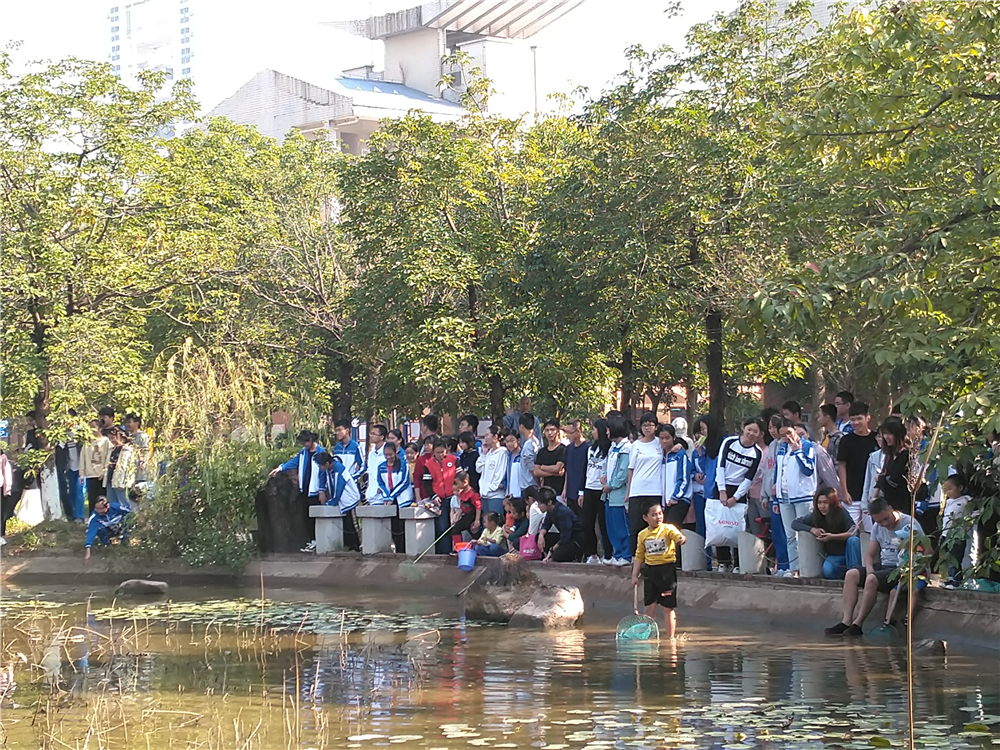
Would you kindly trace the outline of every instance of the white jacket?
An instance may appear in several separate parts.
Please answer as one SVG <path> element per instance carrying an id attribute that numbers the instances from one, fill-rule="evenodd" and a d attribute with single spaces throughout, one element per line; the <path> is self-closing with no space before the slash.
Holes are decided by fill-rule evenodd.
<path id="1" fill-rule="evenodd" d="M 367 483 L 365 491 L 365 500 L 370 503 L 378 494 L 378 476 L 381 465 L 385 463 L 384 450 L 385 442 L 378 449 L 372 449 L 368 455 L 366 468 L 367 474 Z"/>
<path id="2" fill-rule="evenodd" d="M 793 451 L 791 445 L 783 441 L 779 443 L 775 454 L 776 462 L 776 469 L 774 487 L 774 497 L 781 503 L 793 503 L 812 502 L 817 488 L 816 461 L 816 452 L 813 443 L 806 439 L 802 439 L 800 448 Z"/>
<path id="3" fill-rule="evenodd" d="M 123 445 L 113 474 L 111 478 L 111 487 L 115 489 L 122 489 L 127 490 L 132 488 L 135 484 L 135 463 L 133 453 L 133 447 L 129 444 Z"/>
<path id="4" fill-rule="evenodd" d="M 501 446 L 479 456 L 476 463 L 476 470 L 480 474 L 479 485 L 479 493 L 482 498 L 503 498 L 508 491 L 504 485 L 506 478 L 508 463 L 508 452 L 506 448 Z"/>
<path id="5" fill-rule="evenodd" d="M 876 484 L 878 476 L 882 469 L 884 463 L 885 455 L 881 449 L 877 449 L 870 454 L 867 462 L 864 486 L 860 506 L 862 511 L 867 512 L 869 503 L 874 496 Z"/>

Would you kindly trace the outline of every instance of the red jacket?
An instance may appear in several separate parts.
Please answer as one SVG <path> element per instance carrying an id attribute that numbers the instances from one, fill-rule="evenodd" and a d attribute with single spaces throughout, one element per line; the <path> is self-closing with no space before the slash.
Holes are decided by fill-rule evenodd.
<path id="1" fill-rule="evenodd" d="M 414 467 L 413 475 L 411 479 L 417 494 L 417 498 L 426 498 L 427 494 L 424 488 L 424 476 L 426 472 L 426 464 L 434 460 L 430 454 L 420 454 L 416 459 Z"/>
<path id="2" fill-rule="evenodd" d="M 482 508 L 480 495 L 470 488 L 467 491 L 460 494 L 459 499 L 462 506 L 462 510 L 463 514 L 474 513 Z"/>
<path id="3" fill-rule="evenodd" d="M 448 498 L 452 496 L 455 476 L 457 469 L 457 461 L 455 457 L 449 454 L 440 462 L 433 458 L 427 458 L 426 467 L 431 475 L 433 492 L 441 498 Z"/>

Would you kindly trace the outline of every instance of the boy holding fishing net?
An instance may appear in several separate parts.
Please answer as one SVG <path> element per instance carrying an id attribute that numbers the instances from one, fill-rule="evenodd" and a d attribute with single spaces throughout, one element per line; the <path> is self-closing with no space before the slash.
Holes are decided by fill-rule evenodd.
<path id="1" fill-rule="evenodd" d="M 645 615 L 655 620 L 657 603 L 663 608 L 667 638 L 674 638 L 676 626 L 676 544 L 685 544 L 685 538 L 675 526 L 664 523 L 663 508 L 658 498 L 650 498 L 642 504 L 642 516 L 648 527 L 639 532 L 632 572 L 632 585 L 638 587 L 640 571 L 643 575 Z"/>

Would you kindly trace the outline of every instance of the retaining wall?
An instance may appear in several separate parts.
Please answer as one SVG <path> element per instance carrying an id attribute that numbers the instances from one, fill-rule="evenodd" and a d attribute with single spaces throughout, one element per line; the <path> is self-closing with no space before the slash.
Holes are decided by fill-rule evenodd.
<path id="1" fill-rule="evenodd" d="M 112 587 L 125 578 L 149 577 L 183 585 L 204 584 L 233 589 L 233 595 L 259 596 L 262 583 L 265 589 L 282 588 L 388 590 L 399 592 L 403 587 L 417 596 L 456 597 L 477 574 L 458 571 L 454 558 L 428 557 L 417 563 L 393 554 L 363 555 L 356 553 L 338 553 L 325 556 L 275 555 L 252 562 L 242 573 L 206 568 L 192 568 L 175 561 L 144 568 L 123 570 L 120 560 L 93 558 L 85 564 L 78 556 L 34 554 L 2 559 L 0 581 L 19 585 L 70 584 Z M 811 579 L 778 579 L 762 576 L 739 576 L 698 572 L 678 574 L 679 616 L 817 633 L 841 618 L 841 583 Z M 929 587 L 922 595 L 915 621 L 914 636 L 1000 651 L 1000 595 Z M 563 564 L 531 564 L 544 583 L 577 586 L 584 597 L 588 621 L 613 622 L 632 611 L 630 568 Z M 886 597 L 882 594 L 867 624 L 875 628 L 884 616 Z M 480 558 L 477 570 L 496 561 Z"/>

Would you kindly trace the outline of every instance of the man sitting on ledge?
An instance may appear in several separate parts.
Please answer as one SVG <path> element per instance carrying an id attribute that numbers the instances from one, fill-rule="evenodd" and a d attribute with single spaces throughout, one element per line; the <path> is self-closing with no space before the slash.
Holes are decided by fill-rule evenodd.
<path id="1" fill-rule="evenodd" d="M 128 539 L 127 523 L 130 515 L 126 509 L 117 504 L 111 504 L 105 496 L 99 496 L 93 506 L 94 511 L 89 520 L 85 544 L 85 560 L 90 559 L 92 546 L 97 539 L 105 546 L 109 546 L 113 537 L 121 537 L 121 544 L 126 544 Z"/>
<path id="2" fill-rule="evenodd" d="M 583 539 L 583 528 L 575 513 L 556 499 L 556 492 L 550 487 L 541 487 L 537 503 L 539 510 L 546 514 L 538 539 L 538 547 L 544 551 L 545 555 L 543 562 L 579 562 L 582 551 Z"/>
<path id="3" fill-rule="evenodd" d="M 846 572 L 843 590 L 843 618 L 841 622 L 825 630 L 827 635 L 838 635 L 859 636 L 863 635 L 862 625 L 874 606 L 879 592 L 888 593 L 897 585 L 896 579 L 890 580 L 890 575 L 899 565 L 901 547 L 908 542 L 909 532 L 924 535 L 921 526 L 909 516 L 893 509 L 882 495 L 871 500 L 869 511 L 874 524 L 869 545 L 864 556 L 863 567 L 853 568 Z M 860 607 L 855 618 L 854 612 L 858 599 L 858 587 L 863 587 Z M 879 564 L 875 563 L 876 555 L 879 555 Z"/>

